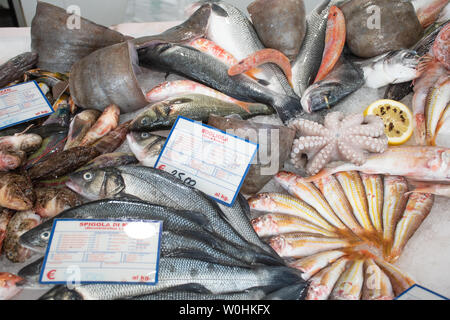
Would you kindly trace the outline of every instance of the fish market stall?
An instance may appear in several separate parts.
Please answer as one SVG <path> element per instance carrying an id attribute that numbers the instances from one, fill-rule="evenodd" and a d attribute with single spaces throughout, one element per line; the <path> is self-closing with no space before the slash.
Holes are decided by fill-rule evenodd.
<path id="1" fill-rule="evenodd" d="M 10 47 L 0 55 L 0 95 L 13 95 L 16 90 L 37 90 L 40 111 L 25 115 L 26 106 L 37 106 L 37 100 L 26 102 L 8 123 L 0 109 L 0 184 L 0 281 L 1 299 L 23 299 L 258 300 L 263 299 L 306 300 L 389 300 L 399 297 L 415 283 L 437 293 L 436 297 L 450 297 L 449 255 L 450 156 L 448 108 L 450 98 L 449 1 L 420 1 L 324 0 L 307 14 L 302 0 L 256 0 L 248 7 L 249 17 L 225 1 L 200 3 L 185 22 L 124 24 L 106 28 L 81 17 L 79 31 L 66 28 L 65 22 L 69 16 L 62 8 L 39 2 L 31 28 L 0 29 L 1 47 Z M 73 283 L 68 281 L 39 283 L 39 276 L 55 277 L 46 267 L 57 260 L 53 254 L 59 221 L 70 220 L 162 221 L 156 262 L 159 281 L 153 286 L 129 280 Z M 214 151 L 207 160 L 182 151 L 195 143 L 196 132 L 203 132 Z M 232 149 L 228 168 L 215 163 L 220 143 Z M 215 167 L 215 175 L 200 169 Z M 245 153 L 243 148 L 254 148 L 258 151 Z M 376 3 L 372 16 L 366 12 Z M 367 30 L 359 26 L 367 20 Z M 396 19 L 403 23 L 385 23 Z"/>

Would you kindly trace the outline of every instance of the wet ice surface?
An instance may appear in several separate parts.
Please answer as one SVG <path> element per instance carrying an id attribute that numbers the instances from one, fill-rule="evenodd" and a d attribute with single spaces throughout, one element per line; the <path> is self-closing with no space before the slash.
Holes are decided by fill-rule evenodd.
<path id="1" fill-rule="evenodd" d="M 450 264 L 450 244 L 448 232 L 450 228 L 450 215 L 448 211 L 450 204 L 450 198 L 437 197 L 431 213 L 409 241 L 396 265 L 409 275 L 419 284 L 445 296 L 450 297 L 450 276 L 447 271 Z M 333 111 L 341 111 L 345 113 L 362 112 L 368 105 L 384 96 L 385 88 L 379 89 L 362 88 L 333 108 Z M 15 273 L 29 263 L 17 264 L 11 264 L 3 255 L 0 259 L 0 270 Z M 38 289 L 22 291 L 15 299 L 36 299 L 48 290 Z M 259 116 L 252 119 L 251 121 L 273 124 L 282 124 L 276 116 Z M 285 192 L 273 179 L 260 191 L 263 192 Z M 139 110 L 133 113 L 121 115 L 121 123 L 133 119 L 141 111 Z M 299 173 L 292 164 L 286 161 L 285 170 Z M 131 152 L 126 141 L 117 151 Z M 406 105 L 411 106 L 411 95 L 402 100 Z M 158 133 L 166 136 L 168 131 Z M 35 256 L 30 262 L 39 257 Z M 408 144 L 412 144 L 411 140 Z"/>

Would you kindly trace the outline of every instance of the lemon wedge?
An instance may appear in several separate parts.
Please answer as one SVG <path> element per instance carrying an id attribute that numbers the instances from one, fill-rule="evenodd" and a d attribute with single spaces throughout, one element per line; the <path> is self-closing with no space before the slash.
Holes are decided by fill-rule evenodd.
<path id="1" fill-rule="evenodd" d="M 364 115 L 375 115 L 379 117 L 384 121 L 385 129 L 385 133 L 388 138 L 388 144 L 394 146 L 404 144 L 410 139 L 413 133 L 413 117 L 409 108 L 405 105 L 395 100 L 383 99 L 384 100 L 379 100 L 373 103 L 364 111 Z"/>

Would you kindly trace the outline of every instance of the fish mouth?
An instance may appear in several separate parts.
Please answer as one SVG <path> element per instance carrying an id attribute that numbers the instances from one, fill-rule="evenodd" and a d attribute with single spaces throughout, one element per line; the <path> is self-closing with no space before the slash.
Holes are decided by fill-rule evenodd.
<path id="1" fill-rule="evenodd" d="M 69 180 L 65 183 L 68 188 L 72 190 L 78 194 L 82 194 L 82 188 L 79 186 L 69 178 Z"/>

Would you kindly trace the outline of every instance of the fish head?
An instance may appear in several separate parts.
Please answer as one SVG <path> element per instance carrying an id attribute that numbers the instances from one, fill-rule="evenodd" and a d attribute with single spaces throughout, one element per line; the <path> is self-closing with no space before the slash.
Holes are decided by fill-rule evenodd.
<path id="1" fill-rule="evenodd" d="M 45 252 L 50 239 L 51 232 L 53 225 L 53 219 L 51 219 L 46 221 L 24 233 L 20 236 L 19 241 L 20 245 L 33 251 L 40 252 Z"/>
<path id="2" fill-rule="evenodd" d="M 154 106 L 160 105 L 162 103 L 157 103 L 147 108 L 132 121 L 130 125 L 130 130 L 133 131 L 143 131 L 151 129 L 153 124 L 158 120 L 158 116 L 155 111 Z"/>
<path id="3" fill-rule="evenodd" d="M 275 209 L 276 205 L 276 204 L 269 194 L 265 194 L 264 193 L 260 194 L 256 195 L 258 196 L 251 197 L 248 201 L 250 208 L 259 211 L 264 211 L 268 212 Z"/>
<path id="4" fill-rule="evenodd" d="M 15 286 L 23 280 L 21 277 L 5 272 L 1 272 L 0 275 L 0 300 L 7 300 L 11 298 L 20 292 L 22 289 Z"/>
<path id="5" fill-rule="evenodd" d="M 22 163 L 25 158 L 25 154 L 22 152 L 17 152 L 12 150 L 10 151 L 5 151 L 7 150 L 0 152 L 0 163 L 2 167 L 6 170 L 13 170 L 19 167 Z"/>
<path id="6" fill-rule="evenodd" d="M 125 183 L 119 171 L 113 168 L 102 168 L 100 169 L 90 169 L 77 172 L 70 175 L 66 184 L 70 189 L 92 201 L 107 198 L 116 197 L 125 187 Z"/>
<path id="7" fill-rule="evenodd" d="M 337 102 L 337 98 L 332 94 L 337 90 L 335 89 L 342 85 L 336 82 L 320 81 L 308 87 L 301 99 L 301 104 L 304 110 L 309 113 L 320 110 L 325 109 L 330 109 Z"/>
<path id="8" fill-rule="evenodd" d="M 289 191 L 289 187 L 291 184 L 295 184 L 297 180 L 297 176 L 295 174 L 288 172 L 284 171 L 280 171 L 275 177 L 275 180 L 284 188 Z"/>
<path id="9" fill-rule="evenodd" d="M 288 246 L 288 242 L 283 235 L 279 235 L 279 236 L 272 237 L 269 241 L 269 245 L 280 255 L 282 255 L 282 252 L 286 250 Z"/>
<path id="10" fill-rule="evenodd" d="M 76 291 L 72 290 L 70 290 L 67 286 L 61 285 L 62 286 L 57 286 L 53 288 L 40 297 L 39 300 L 82 300 L 82 298 Z"/>
<path id="11" fill-rule="evenodd" d="M 271 214 L 266 214 L 268 215 L 261 216 L 252 220 L 251 222 L 253 227 L 255 231 L 259 234 L 265 231 L 266 230 L 270 232 L 271 233 L 277 233 L 278 231 L 278 227 L 276 222 Z"/>
<path id="12" fill-rule="evenodd" d="M 127 138 L 130 148 L 137 157 L 138 159 L 142 159 L 149 155 L 154 155 L 156 152 L 158 155 L 162 148 L 162 144 L 166 139 L 160 136 L 155 135 L 148 132 L 142 131 L 144 132 L 130 132 L 127 136 Z"/>
<path id="13" fill-rule="evenodd" d="M 387 54 L 384 63 L 384 68 L 387 73 L 395 77 L 393 83 L 401 83 L 409 81 L 414 79 L 419 75 L 417 70 L 419 63 L 420 57 L 415 50 L 398 50 L 397 51 L 393 51 Z"/>
<path id="14" fill-rule="evenodd" d="M 38 150 L 42 143 L 42 139 L 39 135 L 35 134 L 24 134 L 21 140 L 22 140 L 20 146 L 20 150 L 27 152 L 27 153 L 32 152 Z"/>
<path id="15" fill-rule="evenodd" d="M 30 182 L 27 177 L 17 174 L 9 173 L 2 177 L 3 186 L 0 190 L 3 198 L 2 201 L 9 204 L 8 208 L 13 209 L 19 211 L 23 211 L 30 210 L 33 206 L 35 199 L 35 195 L 34 190 Z"/>

